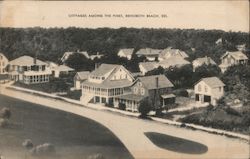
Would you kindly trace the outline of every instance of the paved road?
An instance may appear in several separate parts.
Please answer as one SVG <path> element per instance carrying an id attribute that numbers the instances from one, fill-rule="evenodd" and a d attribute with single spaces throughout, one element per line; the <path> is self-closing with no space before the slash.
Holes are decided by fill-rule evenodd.
<path id="1" fill-rule="evenodd" d="M 209 159 L 228 159 L 233 158 L 237 159 L 244 158 L 249 158 L 249 144 L 237 139 L 234 139 L 219 135 L 211 134 L 205 132 L 199 131 L 195 131 L 187 129 L 159 123 L 152 121 L 147 121 L 135 118 L 124 116 L 119 115 L 114 113 L 103 111 L 93 110 L 88 108 L 76 106 L 72 104 L 58 100 L 45 98 L 11 90 L 4 90 L 4 95 L 9 95 L 13 97 L 49 107 L 69 112 L 92 119 L 104 125 L 112 131 L 124 144 L 130 152 L 135 158 L 151 158 L 149 159 L 160 158 L 158 159 L 166 158 L 171 159 L 176 158 L 181 159 L 179 158 L 192 159 L 196 158 Z M 197 142 L 204 145 L 208 146 L 208 151 L 202 154 L 194 154 L 180 153 L 160 148 L 153 144 L 144 134 L 144 132 L 156 132 L 173 136 Z"/>

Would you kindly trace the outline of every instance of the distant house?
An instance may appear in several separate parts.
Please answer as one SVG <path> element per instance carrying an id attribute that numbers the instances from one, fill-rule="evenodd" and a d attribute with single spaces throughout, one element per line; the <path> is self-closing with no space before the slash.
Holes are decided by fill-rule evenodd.
<path id="1" fill-rule="evenodd" d="M 205 57 L 195 59 L 192 63 L 193 67 L 193 71 L 195 71 L 196 68 L 201 66 L 204 65 L 217 65 L 213 59 L 209 57 L 205 56 Z"/>
<path id="2" fill-rule="evenodd" d="M 159 61 L 160 61 L 173 57 L 187 58 L 189 57 L 185 52 L 178 49 L 173 49 L 170 47 L 169 47 L 165 49 L 160 52 L 159 57 Z"/>
<path id="3" fill-rule="evenodd" d="M 49 78 L 51 74 L 51 70 L 49 69 L 48 64 L 38 59 L 28 56 L 22 56 L 9 62 L 9 76 L 11 80 L 18 81 L 22 82 L 26 84 L 31 84 L 40 83 L 49 82 Z"/>
<path id="4" fill-rule="evenodd" d="M 150 61 L 156 61 L 154 60 L 158 59 L 159 55 L 162 50 L 158 49 L 147 48 L 143 48 L 139 50 L 136 52 L 136 55 L 139 57 L 144 56 Z"/>
<path id="5" fill-rule="evenodd" d="M 52 70 L 51 68 L 52 74 L 53 76 L 57 78 L 58 78 L 62 75 L 66 75 L 71 73 L 75 71 L 74 69 L 69 67 L 65 65 L 58 65 L 60 66 L 55 66 Z"/>
<path id="6" fill-rule="evenodd" d="M 246 49 L 246 44 L 241 44 L 243 45 L 238 45 L 235 47 L 239 50 L 237 51 L 245 51 Z"/>
<path id="7" fill-rule="evenodd" d="M 196 83 L 194 87 L 195 95 L 195 100 L 203 103 L 205 102 L 209 103 L 213 105 L 217 105 L 217 101 L 224 96 L 224 87 L 225 85 L 219 78 L 215 77 L 209 77 L 207 78 L 203 78 Z"/>
<path id="8" fill-rule="evenodd" d="M 139 64 L 139 68 L 142 75 L 144 75 L 148 72 L 156 68 L 158 68 L 158 66 L 159 66 L 157 62 L 140 62 Z"/>
<path id="9" fill-rule="evenodd" d="M 88 60 L 90 58 L 87 52 L 85 51 L 77 51 L 75 52 L 65 52 L 61 58 L 61 60 L 63 63 L 72 55 L 77 53 L 80 54 L 84 55 Z"/>
<path id="10" fill-rule="evenodd" d="M 227 51 L 223 56 L 222 54 L 221 60 L 221 64 L 219 66 L 222 72 L 225 72 L 230 66 L 242 64 L 247 64 L 248 62 L 248 58 L 245 54 L 240 51 L 236 51 L 232 52 Z"/>
<path id="11" fill-rule="evenodd" d="M 190 63 L 190 62 L 181 57 L 177 57 L 173 56 L 175 57 L 171 57 L 159 62 L 158 65 L 164 68 L 179 67 L 181 67 L 185 65 L 189 65 Z"/>
<path id="12" fill-rule="evenodd" d="M 117 97 L 115 97 L 114 104 L 115 107 L 118 107 L 120 102 L 121 103 L 125 104 L 126 108 L 126 110 L 129 110 L 133 112 L 138 111 L 138 107 L 140 103 L 140 101 L 146 97 L 150 97 L 148 98 L 154 103 L 158 102 L 160 106 L 167 106 L 171 104 L 175 103 L 175 97 L 172 93 L 173 84 L 163 75 L 153 75 L 155 76 L 150 76 L 138 77 L 137 79 L 131 87 L 131 93 L 129 94 L 121 95 Z"/>
<path id="13" fill-rule="evenodd" d="M 125 49 L 120 49 L 117 55 L 120 57 L 124 57 L 128 59 L 129 60 L 131 60 L 134 49 L 132 48 L 129 48 Z"/>
<path id="14" fill-rule="evenodd" d="M 91 55 L 90 54 L 89 59 L 93 60 L 97 58 L 98 59 L 99 59 L 104 56 L 103 54 L 99 54 L 99 52 L 95 53 L 97 54 Z"/>
<path id="15" fill-rule="evenodd" d="M 125 68 L 121 65 L 107 64 L 101 64 L 100 66 L 93 71 L 88 75 L 88 79 L 83 82 L 82 83 L 82 92 L 81 101 L 85 104 L 89 103 L 90 102 L 104 104 L 113 105 L 114 99 L 116 97 L 128 93 L 130 87 L 133 83 L 134 79 L 131 73 Z"/>
<path id="16" fill-rule="evenodd" d="M 2 53 L 0 53 L 0 74 L 7 74 L 6 68 L 8 64 L 9 61 L 8 60 L 4 54 Z"/>
<path id="17" fill-rule="evenodd" d="M 90 73 L 89 71 L 83 71 L 81 72 L 77 72 L 75 76 L 74 77 L 74 89 L 76 90 L 80 90 L 81 88 L 82 83 L 86 80 L 87 80 Z"/>

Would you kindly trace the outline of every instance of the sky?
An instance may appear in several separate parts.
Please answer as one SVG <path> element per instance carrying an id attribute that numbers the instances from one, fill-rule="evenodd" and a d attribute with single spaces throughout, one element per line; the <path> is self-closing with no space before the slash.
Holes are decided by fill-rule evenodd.
<path id="1" fill-rule="evenodd" d="M 249 0 L 219 1 L 192 1 L 187 1 L 45 1 L 0 1 L 0 27 L 47 27 L 73 27 L 94 28 L 105 27 L 118 28 L 123 27 L 146 28 L 177 28 L 186 29 L 190 28 L 199 29 L 218 29 L 228 31 L 236 31 L 249 32 Z M 140 17 L 130 17 L 136 15 Z M 159 17 L 152 17 L 152 15 L 157 16 Z"/>

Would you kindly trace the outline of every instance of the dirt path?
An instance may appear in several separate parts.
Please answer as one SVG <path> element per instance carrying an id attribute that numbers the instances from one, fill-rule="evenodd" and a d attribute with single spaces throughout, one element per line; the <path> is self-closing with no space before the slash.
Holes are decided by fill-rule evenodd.
<path id="1" fill-rule="evenodd" d="M 249 158 L 249 144 L 237 139 L 234 139 L 223 136 L 208 133 L 200 131 L 195 131 L 187 129 L 158 123 L 151 121 L 147 121 L 135 118 L 127 117 L 104 111 L 99 111 L 77 106 L 69 103 L 53 99 L 36 96 L 29 94 L 17 91 L 11 90 L 5 90 L 1 92 L 6 95 L 11 96 L 23 100 L 53 108 L 58 109 L 69 112 L 92 119 L 104 125 L 112 131 L 124 144 L 130 152 L 135 158 L 151 158 L 149 159 L 158 158 L 179 158 L 177 159 L 184 158 L 190 159 L 196 158 L 209 159 L 213 158 L 228 159 L 233 158 L 237 159 L 244 158 Z M 192 141 L 197 142 L 204 145 L 208 148 L 207 152 L 200 154 L 181 153 L 176 151 L 172 151 L 158 147 L 151 142 L 144 134 L 146 132 L 156 132 Z"/>

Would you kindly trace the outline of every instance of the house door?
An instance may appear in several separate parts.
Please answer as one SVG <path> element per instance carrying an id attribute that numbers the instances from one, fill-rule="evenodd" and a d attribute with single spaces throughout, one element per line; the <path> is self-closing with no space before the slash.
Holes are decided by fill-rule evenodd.
<path id="1" fill-rule="evenodd" d="M 196 94 L 195 97 L 195 101 L 199 101 L 199 94 Z"/>

